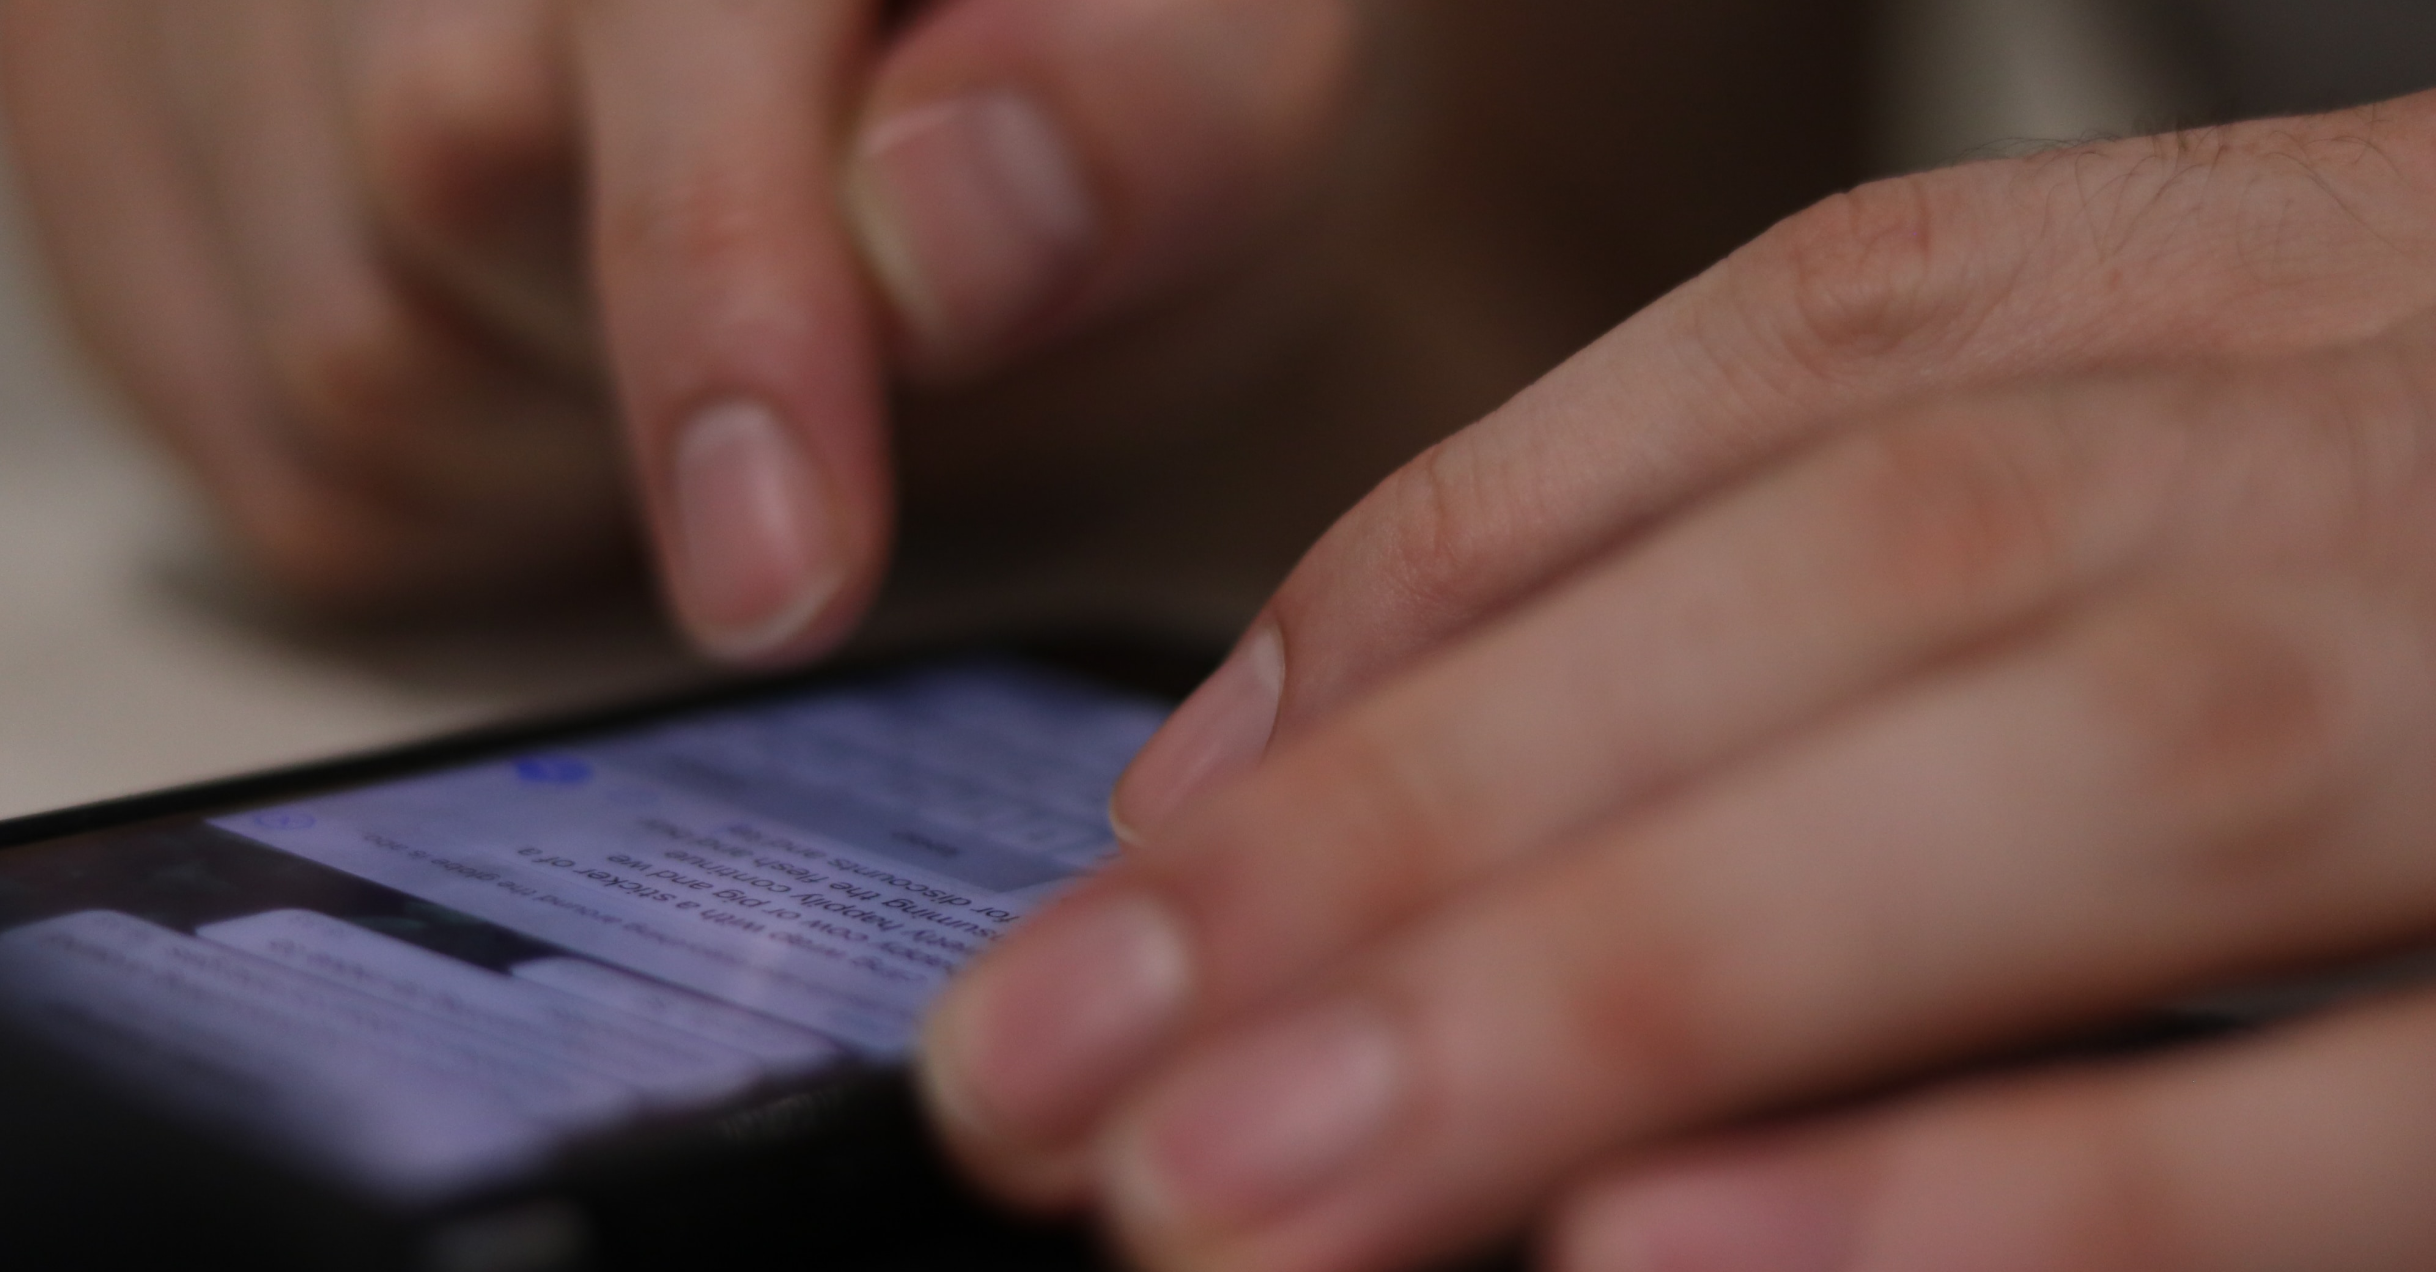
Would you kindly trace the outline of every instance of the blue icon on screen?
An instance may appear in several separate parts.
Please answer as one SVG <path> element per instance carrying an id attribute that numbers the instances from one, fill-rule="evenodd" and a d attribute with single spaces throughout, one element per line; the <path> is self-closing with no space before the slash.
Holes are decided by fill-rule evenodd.
<path id="1" fill-rule="evenodd" d="M 271 811 L 255 815 L 252 819 L 257 826 L 272 830 L 292 831 L 308 829 L 316 824 L 316 819 L 310 814 L 294 811 Z"/>
<path id="2" fill-rule="evenodd" d="M 515 761 L 513 767 L 518 777 L 529 783 L 569 786 L 582 784 L 592 778 L 593 770 L 589 763 L 572 756 L 531 756 Z"/>

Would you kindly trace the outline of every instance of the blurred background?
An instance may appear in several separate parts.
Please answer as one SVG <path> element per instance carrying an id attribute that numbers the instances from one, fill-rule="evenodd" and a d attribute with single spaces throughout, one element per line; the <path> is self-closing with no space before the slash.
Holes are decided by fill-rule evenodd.
<path id="1" fill-rule="evenodd" d="M 1246 427 L 1292 430 L 1340 416 L 1396 419 L 1380 446 L 1353 449 L 1309 501 L 1283 502 L 1251 548 L 1196 532 L 1193 500 L 1171 498 L 1159 527 L 1098 535 L 1123 547 L 1063 550 L 978 571 L 956 535 L 911 543 L 907 579 L 886 604 L 873 640 L 903 639 L 975 624 L 1122 617 L 1205 639 L 1224 639 L 1330 513 L 1415 445 L 1483 411 L 1583 340 L 1776 218 L 1849 181 L 2057 141 L 2372 100 L 2436 84 L 2436 5 L 2423 0 L 1879 0 L 1841 39 L 1778 29 L 1768 4 L 1707 0 L 1694 16 L 1618 19 L 1615 12 L 1690 13 L 1674 0 L 1443 0 L 1444 26 L 1489 28 L 1421 47 L 1404 97 L 1403 158 L 1374 183 L 1381 219 L 1343 227 L 1372 334 L 1304 367 L 1284 406 L 1237 403 Z M 666 637 L 644 587 L 613 588 L 547 609 L 342 622 L 298 612 L 248 579 L 182 481 L 79 358 L 61 328 L 11 188 L 0 173 L 0 817 L 404 740 L 447 729 L 685 683 L 711 674 Z M 1261 508 L 1275 470 L 1254 463 L 1197 496 L 1211 506 Z"/>

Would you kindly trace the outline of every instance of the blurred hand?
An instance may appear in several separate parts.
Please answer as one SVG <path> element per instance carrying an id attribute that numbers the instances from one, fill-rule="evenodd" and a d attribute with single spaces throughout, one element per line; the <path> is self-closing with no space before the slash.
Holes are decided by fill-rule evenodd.
<path id="1" fill-rule="evenodd" d="M 615 552 L 630 470 L 675 610 L 703 648 L 747 661 L 795 658 L 838 640 L 869 600 L 892 537 L 890 366 L 921 383 L 963 382 L 1072 336 L 1210 271 L 1319 175 L 1365 38 L 1353 0 L 957 0 L 914 7 L 875 0 L 6 0 L 0 44 L 20 165 L 73 313 L 141 410 L 181 452 L 274 575 L 307 595 L 345 605 L 517 587 Z"/>
<path id="2" fill-rule="evenodd" d="M 2432 95 L 2340 115 L 2077 148 L 1873 185 L 1799 216 L 1601 340 L 1541 384 L 1401 471 L 1319 543 L 1220 671 L 1137 760 L 1114 805 L 1134 849 L 953 986 L 928 1036 L 926 1080 L 953 1147 L 1004 1194 L 1047 1207 L 1094 1203 L 1148 1268 L 1353 1272 L 1443 1259 L 1542 1216 L 1554 1266 L 1586 1272 L 2148 1272 L 2427 1267 L 2436 1256 L 2436 996 L 2408 994 L 2276 1033 L 2129 1065 L 2005 1073 L 1928 1091 L 1903 1082 L 2197 991 L 2427 941 L 2436 917 L 2436 369 L 2436 109 Z M 1892 1091 L 1788 1124 L 1780 1111 Z"/>

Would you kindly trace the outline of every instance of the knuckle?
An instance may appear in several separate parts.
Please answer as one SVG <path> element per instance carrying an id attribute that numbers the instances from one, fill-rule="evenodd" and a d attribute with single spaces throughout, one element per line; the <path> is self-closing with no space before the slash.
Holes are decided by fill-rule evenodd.
<path id="1" fill-rule="evenodd" d="M 365 612 L 394 602 L 407 590 L 421 536 L 367 501 L 359 492 L 324 487 L 300 492 L 271 506 L 243 508 L 238 530 L 249 559 L 278 591 L 312 609 L 333 613 Z"/>
<path id="2" fill-rule="evenodd" d="M 359 482 L 310 469 L 291 474 L 272 495 L 230 507 L 248 561 L 279 591 L 313 609 L 340 615 L 381 616 L 437 602 L 479 601 L 526 594 L 536 578 L 606 572 L 616 559 L 615 509 L 553 505 L 547 500 L 503 510 L 482 510 L 431 501 L 377 482 Z"/>
<path id="3" fill-rule="evenodd" d="M 1478 562 L 1495 555 L 1497 545 L 1509 539 L 1514 519 L 1509 498 L 1459 437 L 1433 446 L 1381 483 L 1344 528 L 1351 540 L 1340 569 L 1297 582 L 1291 599 L 1298 613 L 1317 609 L 1345 576 L 1359 577 L 1374 591 L 1373 599 L 1395 615 L 1419 620 L 1432 630 L 1459 619 L 1480 602 L 1467 582 L 1475 576 Z"/>
<path id="4" fill-rule="evenodd" d="M 2153 1130 L 2132 1098 L 2138 1089 L 2104 1077 L 2061 1075 L 2010 1088 L 1968 1088 L 1937 1097 L 1894 1126 L 1887 1140 L 1871 1147 L 1874 1168 L 1898 1203 L 1916 1215 L 1962 1205 L 2001 1216 L 1987 1190 L 2000 1185 L 2028 1204 L 2012 1212 L 2038 1221 L 2027 1229 L 2008 1223 L 2021 1267 L 2154 1271 L 2197 1266 L 2183 1203 Z M 1939 1226 L 1910 1232 L 1903 1241 L 1932 1256 L 1969 1261 L 1987 1232 Z"/>
<path id="5" fill-rule="evenodd" d="M 1391 587 L 1402 608 L 1422 612 L 1433 610 L 1445 599 L 1444 581 L 1461 569 L 1462 562 L 1474 555 L 1483 513 L 1490 504 L 1479 488 L 1476 470 L 1452 457 L 1453 447 L 1433 446 L 1384 484 L 1377 493 L 1380 521 L 1386 532 L 1374 545 L 1382 580 Z"/>
<path id="6" fill-rule="evenodd" d="M 1404 751 L 1366 731 L 1339 727 L 1297 744 L 1249 785 L 1197 809 L 1188 840 L 1158 865 L 1169 889 L 1203 931 L 1233 934 L 1214 977 L 1236 987 L 1271 988 L 1286 958 L 1297 962 L 1334 952 L 1408 913 L 1450 875 L 1459 847 Z"/>
<path id="7" fill-rule="evenodd" d="M 1269 605 L 1292 652 L 1282 718 L 1301 717 L 1314 705 L 1338 701 L 1488 602 L 1466 584 L 1477 572 L 1475 563 L 1493 552 L 1495 499 L 1484 492 L 1470 465 L 1450 458 L 1450 443 L 1441 442 L 1394 473 L 1339 522 L 1281 586 Z"/>
<path id="8" fill-rule="evenodd" d="M 1665 931 L 1665 920 L 1636 905 L 1633 914 L 1646 922 L 1627 948 L 1608 950 L 1562 973 L 1576 980 L 1559 1015 L 1569 1053 L 1617 1082 L 1626 1098 L 1664 1121 L 1696 1116 L 1721 1099 L 1748 1065 L 1736 1054 L 1724 965 L 1730 961 L 1699 938 Z M 1576 902 L 1615 910 L 1619 897 L 1598 895 Z"/>
<path id="9" fill-rule="evenodd" d="M 2337 675 L 2311 643 L 2285 627 L 2197 595 L 2158 595 L 2132 602 L 2081 635 L 2078 652 L 2085 689 L 2099 729 L 2123 751 L 2126 776 L 2139 793 L 2167 808 L 2233 829 L 2274 822 L 2273 812 L 2305 806 L 2329 778 L 2339 722 L 2345 711 Z M 2204 833 L 2195 842 L 2218 842 Z"/>
<path id="10" fill-rule="evenodd" d="M 2066 525 L 2075 492 L 2071 467 L 2058 454 L 2069 442 L 2054 430 L 2009 428 L 1987 420 L 1929 417 L 1864 434 L 1849 443 L 1852 476 L 1839 493 L 1837 515 L 1856 532 L 1864 586 L 1910 612 L 1976 610 L 2039 587 L 2070 571 L 2070 535 Z"/>
<path id="11" fill-rule="evenodd" d="M 480 229 L 495 209 L 501 187 L 568 175 L 561 91 L 554 69 L 529 47 L 480 28 L 430 22 L 408 34 L 375 42 L 365 71 L 359 120 L 368 179 L 386 206 L 415 225 L 453 235 Z"/>
<path id="12" fill-rule="evenodd" d="M 427 346 L 428 335 L 401 302 L 367 286 L 360 290 L 335 289 L 295 305 L 285 316 L 267 325 L 264 338 L 270 366 L 289 404 L 317 445 L 375 460 L 397 443 L 397 426 L 425 394 L 433 377 L 442 374 Z"/>
<path id="13" fill-rule="evenodd" d="M 1463 833 L 1469 803 L 1451 795 L 1455 777 L 1436 762 L 1437 751 L 1399 728 L 1389 713 L 1371 709 L 1352 713 L 1298 754 L 1284 808 L 1326 810 L 1326 823 L 1313 838 L 1317 842 L 1352 845 L 1364 872 L 1402 897 L 1410 888 L 1465 872 L 1463 851 L 1470 837 Z M 1399 908 L 1380 896 L 1371 911 Z"/>
<path id="14" fill-rule="evenodd" d="M 2069 1110 L 2033 1106 L 2015 1116 L 2042 1119 L 2075 1134 L 2076 1144 L 2064 1152 L 2065 1221 L 2057 1227 L 2066 1256 L 2054 1266 L 2133 1269 L 2164 1269 L 2202 1266 L 2179 1198 L 2169 1183 L 2175 1172 L 2162 1155 L 2152 1127 L 2137 1115 L 2129 1092 L 2121 1088 L 2092 1091 L 2086 1100 L 2075 1100 L 2073 1087 L 2049 1096 L 2050 1106 L 2073 1105 Z M 2024 1126 L 2025 1136 L 2037 1128 Z"/>
<path id="15" fill-rule="evenodd" d="M 1902 353 L 1931 353 L 1954 342 L 1968 327 L 1969 307 L 1953 264 L 1969 254 L 1954 241 L 1967 236 L 1948 189 L 1951 173 L 1878 182 L 1832 197 L 1772 229 L 1741 257 L 1740 277 L 1757 289 L 1762 309 L 1774 312 L 1776 333 L 1799 363 L 1823 376 L 1839 377 L 1852 367 Z"/>
<path id="16" fill-rule="evenodd" d="M 1209 112 L 1215 122 L 1243 129 L 1252 153 L 1273 170 L 1326 155 L 1331 128 L 1351 107 L 1353 78 L 1359 66 L 1366 26 L 1378 19 L 1366 6 L 1339 0 L 1294 2 L 1200 7 L 1187 14 L 1173 5 L 1164 16 L 1166 56 L 1187 69 L 1203 64 L 1213 46 L 1252 50 L 1258 58 L 1258 73 L 1218 78 L 1198 73 L 1171 77 L 1176 85 L 1223 95 Z"/>

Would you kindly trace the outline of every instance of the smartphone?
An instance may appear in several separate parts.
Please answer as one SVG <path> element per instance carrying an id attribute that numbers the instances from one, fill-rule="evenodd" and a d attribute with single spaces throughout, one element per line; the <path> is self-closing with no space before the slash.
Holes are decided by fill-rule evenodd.
<path id="1" fill-rule="evenodd" d="M 998 1218 L 962 1193 L 933 1159 L 900 1073 L 927 1004 L 958 968 L 1115 850 L 1103 809 L 1117 774 L 1211 659 L 1139 640 L 1026 641 L 849 666 L 544 726 L 471 735 L 375 756 L 0 823 L 0 1264 L 12 1268 L 229 1263 L 258 1268 L 511 1272 L 687 1266 L 746 1258 L 834 1268 L 1095 1266 L 1087 1242 Z"/>

